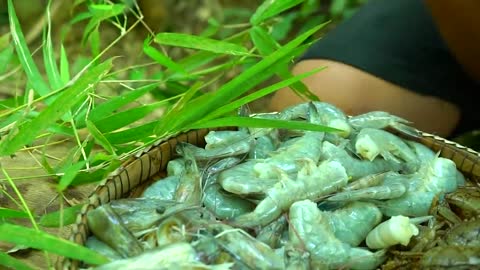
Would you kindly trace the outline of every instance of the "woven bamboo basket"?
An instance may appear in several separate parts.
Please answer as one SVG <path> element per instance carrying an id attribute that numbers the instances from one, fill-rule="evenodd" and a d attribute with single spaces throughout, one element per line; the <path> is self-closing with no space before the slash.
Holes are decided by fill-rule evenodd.
<path id="1" fill-rule="evenodd" d="M 178 142 L 187 142 L 202 147 L 205 145 L 204 136 L 212 130 L 226 130 L 235 128 L 222 128 L 220 129 L 208 129 L 192 130 L 171 138 L 160 141 L 155 145 L 143 150 L 141 153 L 131 158 L 127 161 L 100 184 L 96 188 L 94 192 L 90 195 L 86 204 L 77 217 L 76 222 L 73 226 L 70 240 L 80 245 L 84 245 L 90 233 L 87 223 L 87 213 L 99 206 L 107 203 L 113 200 L 130 197 L 138 197 L 146 187 L 161 176 L 165 175 L 165 171 L 169 160 L 173 159 L 176 155 L 175 148 Z M 423 144 L 436 152 L 440 152 L 440 156 L 454 161 L 458 168 L 464 175 L 468 181 L 478 184 L 480 183 L 480 154 L 474 150 L 437 136 L 424 132 L 418 131 L 419 136 L 414 137 L 403 134 L 396 134 L 404 138 L 413 140 Z M 60 257 L 56 265 L 58 269 L 78 269 L 80 262 L 68 258 Z"/>

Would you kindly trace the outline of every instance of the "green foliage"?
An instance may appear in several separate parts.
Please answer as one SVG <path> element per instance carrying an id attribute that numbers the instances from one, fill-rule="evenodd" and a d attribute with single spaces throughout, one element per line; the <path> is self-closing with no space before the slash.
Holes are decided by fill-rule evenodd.
<path id="1" fill-rule="evenodd" d="M 81 260 L 91 264 L 102 264 L 108 262 L 108 259 L 101 255 L 87 248 L 66 240 L 51 235 L 45 232 L 32 229 L 4 222 L 0 224 L 0 240 L 24 246 L 49 251 L 64 256 L 66 256 Z"/>
<path id="2" fill-rule="evenodd" d="M 41 61 L 34 57 L 27 43 L 12 4 L 8 0 L 10 34 L 0 37 L 0 60 L 19 63 L 26 79 L 26 93 L 0 102 L 0 157 L 6 158 L 21 151 L 33 143 L 46 143 L 60 135 L 77 144 L 57 164 L 49 164 L 45 151 L 41 163 L 45 171 L 57 181 L 57 190 L 60 195 L 71 186 L 100 181 L 134 153 L 154 142 L 193 128 L 228 126 L 270 127 L 327 131 L 335 131 L 329 127 L 297 122 L 247 118 L 235 116 L 238 109 L 281 88 L 289 86 L 305 99 L 319 100 L 300 80 L 322 70 L 322 68 L 295 76 L 290 73 L 289 66 L 293 60 L 305 51 L 315 39 L 315 35 L 324 25 L 325 21 L 319 21 L 295 35 L 291 33 L 292 26 L 298 18 L 306 18 L 315 8 L 310 0 L 267 0 L 237 28 L 229 28 L 212 18 L 203 33 L 196 35 L 181 33 L 159 33 L 143 40 L 143 53 L 155 63 L 157 72 L 150 76 L 145 67 L 128 67 L 131 77 L 139 80 L 128 84 L 128 90 L 110 96 L 102 93 L 101 86 L 108 80 L 115 82 L 119 71 L 113 58 L 105 59 L 105 53 L 128 32 L 126 11 L 132 12 L 132 3 L 113 3 L 106 1 L 75 1 L 74 5 L 88 7 L 71 20 L 70 25 L 84 25 L 81 44 L 90 49 L 91 57 L 69 55 L 61 42 L 57 45 L 53 42 L 51 16 L 48 4 L 46 12 L 47 23 L 42 38 Z M 80 205 L 41 216 L 33 216 L 24 201 L 18 204 L 20 210 L 0 208 L 0 218 L 9 222 L 0 223 L 0 240 L 39 249 L 95 264 L 105 263 L 106 259 L 92 251 L 43 232 L 42 227 L 60 226 L 72 223 Z M 120 30 L 118 39 L 112 44 L 102 44 L 101 28 L 107 23 Z M 28 267 L 6 254 L 0 252 L 1 264 L 28 269 Z M 174 60 L 166 50 L 172 47 L 185 48 L 186 55 Z M 10 224 L 13 218 L 29 218 L 34 229 Z M 232 79 L 226 80 L 226 73 L 236 69 L 240 73 Z M 272 77 L 281 80 L 271 85 L 259 87 Z M 15 181 L 2 170 L 10 185 L 15 189 Z M 10 65 L 0 66 L 0 74 L 10 71 Z M 168 112 L 158 118 L 151 115 L 161 110 Z M 116 88 L 121 90 L 123 84 L 117 81 Z M 141 100 L 147 97 L 155 98 L 147 102 Z M 156 79 L 148 82 L 142 80 Z"/>

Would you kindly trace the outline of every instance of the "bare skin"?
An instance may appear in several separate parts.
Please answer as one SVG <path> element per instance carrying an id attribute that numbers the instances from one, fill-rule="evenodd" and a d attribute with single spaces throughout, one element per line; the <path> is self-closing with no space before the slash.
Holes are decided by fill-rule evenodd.
<path id="1" fill-rule="evenodd" d="M 380 110 L 388 112 L 412 121 L 414 126 L 420 130 L 446 137 L 452 133 L 460 118 L 460 111 L 458 107 L 451 103 L 435 97 L 421 95 L 381 79 L 354 67 L 338 62 L 320 59 L 302 61 L 295 65 L 292 72 L 296 74 L 304 73 L 318 67 L 326 66 L 326 69 L 307 78 L 303 81 L 321 100 L 335 105 L 351 116 L 375 110 Z M 278 91 L 272 98 L 269 109 L 274 112 L 303 101 L 291 89 L 287 88 Z"/>

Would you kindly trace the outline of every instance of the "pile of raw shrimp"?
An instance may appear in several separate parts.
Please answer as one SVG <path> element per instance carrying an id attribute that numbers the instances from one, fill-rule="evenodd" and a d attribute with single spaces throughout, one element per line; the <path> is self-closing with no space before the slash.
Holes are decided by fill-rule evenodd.
<path id="1" fill-rule="evenodd" d="M 440 157 L 422 144 L 401 138 L 387 131 L 387 128 L 409 133 L 414 131 L 404 119 L 379 111 L 348 117 L 342 111 L 328 103 L 310 102 L 290 107 L 279 113 L 259 114 L 251 117 L 301 121 L 331 127 L 337 130 L 330 132 L 260 128 L 241 128 L 235 131 L 211 131 L 205 138 L 205 149 L 185 142 L 177 145 L 178 158 L 169 161 L 166 177 L 148 187 L 139 198 L 117 200 L 89 212 L 88 225 L 94 236 L 89 238 L 86 245 L 110 258 L 112 262 L 96 269 L 236 269 L 376 269 L 385 262 L 388 248 L 406 244 L 419 232 L 417 226 L 432 219 L 429 212 L 433 202 L 463 185 L 465 180 L 453 161 Z"/>

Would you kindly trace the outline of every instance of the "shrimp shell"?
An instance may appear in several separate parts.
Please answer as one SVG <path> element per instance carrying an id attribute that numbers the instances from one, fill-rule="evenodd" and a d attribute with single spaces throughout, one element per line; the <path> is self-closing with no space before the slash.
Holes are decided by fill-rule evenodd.
<path id="1" fill-rule="evenodd" d="M 372 249 L 380 249 L 389 247 L 397 244 L 401 244 L 405 246 L 409 243 L 411 237 L 418 234 L 419 232 L 418 228 L 413 224 L 411 223 L 409 218 L 404 216 L 392 216 L 390 219 L 380 224 L 376 227 L 367 235 L 366 242 L 367 246 Z"/>

